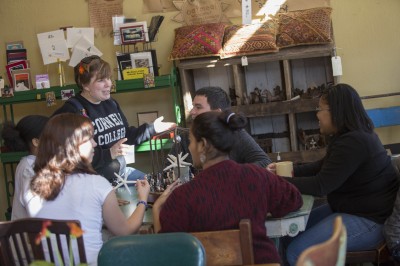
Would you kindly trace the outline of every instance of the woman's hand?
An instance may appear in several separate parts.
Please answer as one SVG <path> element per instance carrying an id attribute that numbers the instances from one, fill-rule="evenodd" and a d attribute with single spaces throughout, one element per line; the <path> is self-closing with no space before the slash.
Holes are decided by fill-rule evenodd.
<path id="1" fill-rule="evenodd" d="M 119 156 L 124 155 L 126 155 L 129 149 L 129 145 L 123 143 L 127 141 L 127 138 L 122 138 L 124 139 L 121 139 L 110 148 L 110 150 L 111 158 L 114 159 Z"/>
<path id="2" fill-rule="evenodd" d="M 272 163 L 268 165 L 267 164 L 266 169 L 275 174 L 276 174 L 276 163 Z"/>
<path id="3" fill-rule="evenodd" d="M 153 209 L 154 208 L 158 209 L 157 208 L 161 209 L 162 206 L 171 194 L 174 189 L 180 185 L 179 179 L 178 179 L 173 182 L 173 183 L 168 186 L 167 187 L 162 194 L 161 194 L 153 205 Z"/>
<path id="4" fill-rule="evenodd" d="M 162 207 L 165 202 L 171 194 L 171 193 L 174 189 L 180 185 L 179 179 L 178 179 L 168 186 L 165 190 L 159 197 L 153 205 L 152 209 L 153 217 L 153 222 L 154 232 L 157 233 L 161 230 L 160 218 L 159 215 Z"/>
<path id="5" fill-rule="evenodd" d="M 144 180 L 137 180 L 136 184 L 136 188 L 138 193 L 138 199 L 139 201 L 143 201 L 147 202 L 148 196 L 150 192 L 150 186 L 147 180 L 146 179 Z"/>
<path id="6" fill-rule="evenodd" d="M 156 132 L 156 133 L 160 133 L 165 131 L 168 130 L 172 129 L 176 127 L 176 123 L 170 122 L 163 122 L 161 121 L 165 118 L 162 116 L 155 120 L 153 124 L 154 124 L 154 128 Z"/>

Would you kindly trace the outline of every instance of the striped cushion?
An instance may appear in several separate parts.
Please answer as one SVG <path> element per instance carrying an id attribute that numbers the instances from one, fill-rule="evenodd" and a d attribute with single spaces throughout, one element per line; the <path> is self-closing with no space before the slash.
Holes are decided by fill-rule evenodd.
<path id="1" fill-rule="evenodd" d="M 221 23 L 214 23 L 210 24 L 206 24 L 186 26 L 175 29 L 175 39 L 173 48 L 170 54 L 170 60 L 193 58 L 212 56 L 219 56 L 222 51 L 222 44 L 225 26 L 225 24 Z"/>
<path id="2" fill-rule="evenodd" d="M 269 20 L 268 22 L 260 24 L 242 25 L 235 25 L 229 26 L 225 29 L 223 49 L 223 58 L 238 56 L 257 54 L 273 52 L 279 51 L 276 45 L 276 41 L 277 23 L 273 20 Z"/>
<path id="3" fill-rule="evenodd" d="M 332 42 L 331 31 L 331 14 L 332 8 L 317 8 L 287 12 L 278 14 L 279 20 L 279 30 L 277 36 L 277 44 L 279 48 L 288 47 L 299 45 L 320 44 Z"/>

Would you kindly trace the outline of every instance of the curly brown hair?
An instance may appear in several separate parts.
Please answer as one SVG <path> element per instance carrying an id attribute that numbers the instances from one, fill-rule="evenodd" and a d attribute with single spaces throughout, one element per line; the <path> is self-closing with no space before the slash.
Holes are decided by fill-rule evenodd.
<path id="1" fill-rule="evenodd" d="M 94 130 L 90 119 L 81 115 L 69 113 L 64 113 L 55 116 L 50 119 L 43 130 L 40 137 L 37 157 L 35 163 L 34 169 L 36 174 L 31 182 L 31 188 L 33 192 L 46 200 L 54 200 L 60 192 L 68 175 L 74 173 L 81 173 L 96 174 L 95 170 L 93 169 L 89 160 L 81 156 L 79 150 L 79 146 L 93 137 Z"/>

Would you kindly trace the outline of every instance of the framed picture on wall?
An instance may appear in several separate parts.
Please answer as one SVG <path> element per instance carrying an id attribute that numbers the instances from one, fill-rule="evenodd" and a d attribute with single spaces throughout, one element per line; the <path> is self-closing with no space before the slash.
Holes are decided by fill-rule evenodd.
<path id="1" fill-rule="evenodd" d="M 148 112 L 143 112 L 137 113 L 138 122 L 138 126 L 143 125 L 141 124 L 147 123 L 149 124 L 154 122 L 157 119 L 158 115 L 158 111 L 150 111 Z"/>
<path id="2" fill-rule="evenodd" d="M 148 42 L 149 40 L 148 33 L 147 24 L 144 20 L 143 22 L 136 22 L 128 23 L 120 25 L 120 31 L 121 43 L 124 44 L 134 44 L 140 42 Z"/>

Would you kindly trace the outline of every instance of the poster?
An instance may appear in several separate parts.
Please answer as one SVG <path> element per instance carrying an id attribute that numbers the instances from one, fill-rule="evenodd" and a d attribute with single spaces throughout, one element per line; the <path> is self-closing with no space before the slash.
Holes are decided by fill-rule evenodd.
<path id="1" fill-rule="evenodd" d="M 54 31 L 42 33 L 37 34 L 38 41 L 43 60 L 44 65 L 49 65 L 47 64 L 55 63 L 59 60 L 64 61 L 68 60 L 70 58 L 66 40 L 65 39 L 63 30 L 58 30 Z"/>
<path id="2" fill-rule="evenodd" d="M 165 12 L 176 11 L 177 10 L 175 6 L 173 4 L 173 0 L 143 0 L 143 10 L 142 8 L 143 13 L 161 13 Z"/>
<path id="3" fill-rule="evenodd" d="M 123 15 L 123 0 L 89 0 L 89 19 L 90 27 L 95 28 L 96 32 L 100 32 L 104 35 L 109 34 L 113 27 L 112 20 L 113 16 L 119 15 Z"/>
<path id="4" fill-rule="evenodd" d="M 224 10 L 227 6 L 222 4 L 220 1 L 210 0 L 198 0 L 188 1 L 185 0 L 181 1 L 172 1 L 176 7 L 180 12 L 174 17 L 171 19 L 177 22 L 182 23 L 185 25 L 194 25 L 212 23 L 229 22 L 228 18 L 224 14 Z"/>

